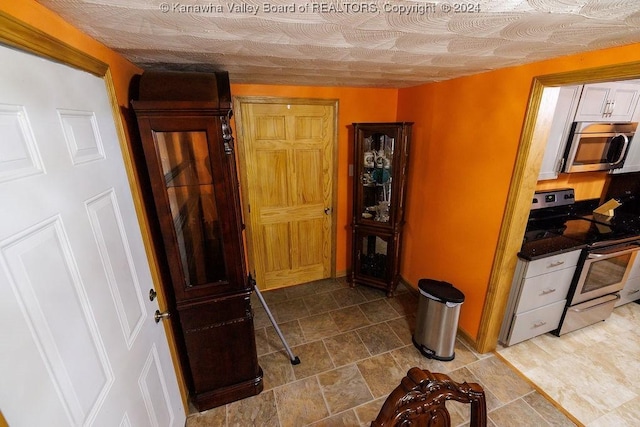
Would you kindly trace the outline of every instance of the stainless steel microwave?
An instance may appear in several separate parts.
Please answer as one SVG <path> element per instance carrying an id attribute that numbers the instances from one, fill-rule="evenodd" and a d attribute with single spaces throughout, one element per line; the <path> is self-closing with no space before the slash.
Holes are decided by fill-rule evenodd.
<path id="1" fill-rule="evenodd" d="M 637 128 L 638 122 L 623 123 L 579 122 L 575 122 L 572 127 L 565 154 L 562 172 L 581 172 L 610 170 L 622 167 L 630 144 Z"/>

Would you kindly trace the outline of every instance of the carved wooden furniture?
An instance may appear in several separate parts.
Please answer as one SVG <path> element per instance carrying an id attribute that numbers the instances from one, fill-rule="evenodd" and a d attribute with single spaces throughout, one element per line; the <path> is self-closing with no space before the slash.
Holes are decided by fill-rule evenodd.
<path id="1" fill-rule="evenodd" d="M 457 383 L 445 374 L 429 372 L 413 366 L 401 381 L 400 385 L 390 394 L 384 403 L 376 419 L 371 423 L 371 427 L 415 426 L 420 427 L 447 427 L 451 425 L 450 415 L 445 405 L 446 401 L 451 400 L 471 404 L 470 427 L 487 427 L 487 416 L 485 395 L 481 386 L 476 383 Z"/>
<path id="2" fill-rule="evenodd" d="M 354 170 L 352 240 L 352 266 L 350 279 L 353 285 L 361 284 L 386 290 L 388 296 L 392 296 L 399 282 L 400 255 L 402 231 L 404 220 L 405 193 L 410 140 L 412 123 L 399 122 L 397 123 L 354 123 Z"/>
<path id="3" fill-rule="evenodd" d="M 228 121 L 231 114 L 231 99 L 227 73 L 204 74 L 188 73 L 149 73 L 141 76 L 138 99 L 132 102 L 137 118 L 144 159 L 137 164 L 139 174 L 147 179 L 151 190 L 146 204 L 154 231 L 155 252 L 163 271 L 164 288 L 169 309 L 167 314 L 157 313 L 160 317 L 169 316 L 175 336 L 190 397 L 199 411 L 257 394 L 263 389 L 262 372 L 258 364 L 250 299 L 251 287 L 246 269 L 241 212 L 233 140 Z"/>

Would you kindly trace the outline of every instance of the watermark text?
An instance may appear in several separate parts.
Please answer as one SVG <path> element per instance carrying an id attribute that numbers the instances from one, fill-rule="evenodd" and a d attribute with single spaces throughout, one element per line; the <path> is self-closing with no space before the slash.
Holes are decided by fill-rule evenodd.
<path id="1" fill-rule="evenodd" d="M 223 14 L 241 14 L 245 15 L 272 14 L 302 14 L 306 13 L 321 14 L 337 13 L 358 14 L 386 14 L 409 15 L 476 13 L 482 13 L 480 2 L 453 2 L 449 3 L 437 2 L 402 4 L 391 1 L 380 2 L 350 1 L 311 0 L 306 2 L 299 2 L 293 1 L 287 4 L 266 2 L 258 3 L 252 3 L 240 1 L 232 1 L 225 3 L 198 3 L 164 2 L 159 5 L 159 10 L 163 13 L 208 14 L 218 15 Z"/>

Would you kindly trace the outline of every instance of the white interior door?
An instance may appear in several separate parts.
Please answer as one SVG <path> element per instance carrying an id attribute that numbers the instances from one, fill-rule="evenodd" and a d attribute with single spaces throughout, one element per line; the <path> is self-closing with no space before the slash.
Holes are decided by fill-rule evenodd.
<path id="1" fill-rule="evenodd" d="M 163 326 L 153 321 L 157 303 L 146 296 L 153 284 L 104 80 L 85 72 L 22 52 L 0 46 L 0 226 L 0 407 L 10 426 L 184 426 L 185 416 Z"/>

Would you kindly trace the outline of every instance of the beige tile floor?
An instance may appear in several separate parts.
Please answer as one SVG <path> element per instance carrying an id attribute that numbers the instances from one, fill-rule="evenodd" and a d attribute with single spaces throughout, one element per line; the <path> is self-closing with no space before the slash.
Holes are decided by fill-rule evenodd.
<path id="1" fill-rule="evenodd" d="M 609 319 L 560 337 L 546 334 L 507 348 L 499 348 L 498 353 L 534 383 L 545 394 L 559 404 L 582 424 L 592 427 L 632 427 L 640 426 L 640 304 L 630 303 L 617 308 Z"/>
<path id="2" fill-rule="evenodd" d="M 402 287 L 394 298 L 386 298 L 384 292 L 366 287 L 349 288 L 344 279 L 331 279 L 262 293 L 294 353 L 302 362 L 293 366 L 258 299 L 253 302 L 259 362 L 264 372 L 264 390 L 261 394 L 200 413 L 189 415 L 186 427 L 217 426 L 267 426 L 272 427 L 329 426 L 368 426 L 376 416 L 385 399 L 412 366 L 449 374 L 456 381 L 478 382 L 485 388 L 490 426 L 571 426 L 575 424 L 495 354 L 478 355 L 460 338 L 456 341 L 455 359 L 449 363 L 424 358 L 413 346 L 411 339 L 418 302 L 418 296 Z M 454 425 L 468 425 L 468 406 L 452 402 L 450 408 Z"/>

